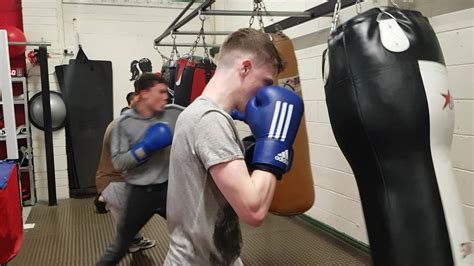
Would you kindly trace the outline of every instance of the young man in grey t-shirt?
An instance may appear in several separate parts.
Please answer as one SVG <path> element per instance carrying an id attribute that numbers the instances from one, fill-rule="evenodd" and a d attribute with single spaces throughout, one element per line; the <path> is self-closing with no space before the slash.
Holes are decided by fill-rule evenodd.
<path id="1" fill-rule="evenodd" d="M 170 157 L 170 174 L 168 190 L 167 213 L 168 225 L 171 241 L 164 265 L 241 265 L 240 254 L 242 243 L 239 222 L 239 218 L 248 224 L 255 226 L 260 225 L 268 211 L 274 192 L 277 179 L 290 169 L 291 161 L 291 148 L 303 111 L 303 103 L 296 94 L 280 87 L 270 86 L 274 78 L 282 68 L 281 60 L 276 49 L 266 34 L 253 29 L 241 29 L 228 37 L 221 48 L 218 66 L 214 75 L 206 87 L 202 95 L 181 113 L 176 125 Z M 245 158 L 254 171 L 250 174 L 244 159 L 245 151 L 230 114 L 234 108 L 246 115 L 246 120 L 256 139 L 252 158 Z"/>

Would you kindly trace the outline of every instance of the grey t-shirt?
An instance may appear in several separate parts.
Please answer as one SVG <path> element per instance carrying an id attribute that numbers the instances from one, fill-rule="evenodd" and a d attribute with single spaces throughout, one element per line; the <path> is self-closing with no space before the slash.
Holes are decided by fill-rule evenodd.
<path id="1" fill-rule="evenodd" d="M 207 170 L 212 166 L 221 163 L 244 158 L 243 152 L 244 148 L 230 115 L 218 107 L 207 98 L 201 96 L 182 112 L 177 121 L 170 157 L 170 175 L 168 187 L 167 213 L 168 227 L 171 236 L 170 247 L 164 265 L 241 265 L 240 254 L 242 243 L 241 234 L 238 216 L 224 197 L 214 182 Z"/>
<path id="2" fill-rule="evenodd" d="M 164 119 L 164 112 L 157 113 L 153 116 L 148 118 L 144 117 L 137 113 L 133 108 L 124 112 L 118 120 L 116 125 L 112 131 L 111 142 L 111 148 L 112 160 L 114 168 L 124 173 L 126 182 L 135 185 L 147 185 L 158 184 L 166 182 L 168 178 L 169 159 L 170 147 L 168 146 L 153 153 L 148 160 L 142 163 L 138 163 L 130 151 L 133 146 L 140 141 L 148 128 L 157 123 L 170 123 Z"/>

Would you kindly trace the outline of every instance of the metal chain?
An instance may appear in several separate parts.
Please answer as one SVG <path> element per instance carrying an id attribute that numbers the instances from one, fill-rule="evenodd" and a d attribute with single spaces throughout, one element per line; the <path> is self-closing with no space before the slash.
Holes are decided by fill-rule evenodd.
<path id="1" fill-rule="evenodd" d="M 331 24 L 331 28 L 330 33 L 331 33 L 337 28 L 338 24 L 339 17 L 339 13 L 341 9 L 341 4 L 342 6 L 341 0 L 337 0 L 335 7 Z"/>
<path id="2" fill-rule="evenodd" d="M 167 57 L 159 50 L 158 46 L 154 46 L 154 49 L 158 52 L 162 59 L 163 64 L 167 63 L 166 62 L 171 60 L 171 58 Z"/>
<path id="3" fill-rule="evenodd" d="M 204 28 L 205 24 L 206 16 L 201 16 L 200 14 L 199 18 L 201 21 L 201 26 L 200 33 L 202 37 L 202 41 L 204 50 L 204 53 L 206 58 L 210 58 L 208 45 L 207 44 L 206 42 Z"/>
<path id="4" fill-rule="evenodd" d="M 247 27 L 251 28 L 254 22 L 255 17 L 253 13 L 249 20 L 249 26 Z M 257 6 L 254 4 L 253 12 L 256 12 L 257 10 Z"/>
<path id="5" fill-rule="evenodd" d="M 358 14 L 362 13 L 362 7 L 361 0 L 357 0 L 355 5 L 356 7 L 356 13 Z"/>
<path id="6" fill-rule="evenodd" d="M 173 33 L 171 33 L 171 37 L 173 40 L 173 44 L 171 53 L 170 58 L 171 56 L 171 60 L 178 59 L 180 56 L 179 52 L 176 45 L 176 35 Z"/>
<path id="7" fill-rule="evenodd" d="M 171 31 L 170 35 L 173 40 L 173 44 L 172 49 L 170 56 L 170 57 L 165 56 L 159 49 L 158 46 L 154 46 L 154 49 L 158 52 L 162 59 L 163 63 L 164 64 L 168 62 L 172 64 L 174 61 L 174 60 L 179 58 L 180 56 L 178 49 L 177 51 L 176 40 L 176 35 L 172 32 Z"/>
<path id="8" fill-rule="evenodd" d="M 251 28 L 254 22 L 255 18 L 255 13 L 258 18 L 259 26 L 262 31 L 264 31 L 263 13 L 264 11 L 267 12 L 264 4 L 262 0 L 254 0 L 253 14 L 252 15 L 249 20 L 249 28 Z"/>
<path id="9" fill-rule="evenodd" d="M 198 34 L 196 39 L 193 43 L 189 53 L 190 54 L 190 58 L 192 58 L 193 57 L 197 47 L 198 43 L 199 43 L 201 38 L 202 28 L 201 28 L 200 32 Z"/>
<path id="10" fill-rule="evenodd" d="M 391 3 L 394 7 L 399 8 L 398 4 L 393 0 L 390 0 Z"/>
<path id="11" fill-rule="evenodd" d="M 202 40 L 204 51 L 205 56 L 206 58 L 210 58 L 209 49 L 208 47 L 205 39 L 204 26 L 203 26 L 200 31 L 200 33 L 202 36 Z"/>
<path id="12" fill-rule="evenodd" d="M 264 9 L 263 1 L 259 1 L 261 2 L 257 3 L 258 7 L 259 7 L 257 11 L 257 14 L 259 22 L 259 26 L 261 31 L 264 31 L 263 14 L 262 16 L 263 7 Z"/>
<path id="13" fill-rule="evenodd" d="M 199 34 L 198 34 L 196 39 L 193 43 L 189 53 L 191 58 L 192 56 L 193 58 L 193 56 L 196 50 L 197 46 L 200 41 L 201 37 L 201 32 L 200 30 Z"/>
<path id="14" fill-rule="evenodd" d="M 259 26 L 261 31 L 264 32 L 264 28 L 265 28 L 263 20 L 262 11 L 263 10 L 259 10 L 258 13 L 259 22 Z"/>
<path id="15" fill-rule="evenodd" d="M 197 46 L 201 40 L 202 37 L 204 51 L 206 58 L 210 58 L 209 49 L 206 42 L 205 37 L 204 27 L 205 23 L 206 17 L 199 14 L 199 18 L 201 21 L 201 28 L 196 39 L 192 45 L 192 47 L 190 51 L 190 54 L 189 61 L 192 61 L 192 59 L 197 48 Z"/>
<path id="16" fill-rule="evenodd" d="M 266 14 L 270 13 L 267 11 L 269 10 L 267 10 L 265 5 L 263 1 L 262 0 L 263 9 Z M 274 18 L 271 16 L 268 17 L 271 23 L 274 24 L 275 22 Z M 279 27 L 279 24 L 278 25 Z"/>

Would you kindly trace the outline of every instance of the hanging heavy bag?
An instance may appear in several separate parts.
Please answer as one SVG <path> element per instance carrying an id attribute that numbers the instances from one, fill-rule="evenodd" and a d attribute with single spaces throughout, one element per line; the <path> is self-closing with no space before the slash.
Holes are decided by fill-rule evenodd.
<path id="1" fill-rule="evenodd" d="M 324 63 L 327 80 L 325 85 L 326 99 L 331 123 L 337 142 L 352 168 L 359 188 L 370 244 L 372 259 L 375 265 L 472 265 L 472 249 L 450 159 L 450 150 L 454 120 L 454 110 L 443 55 L 435 33 L 431 27 L 427 18 L 418 12 L 386 7 L 372 9 L 353 18 L 340 26 L 329 35 L 327 58 Z"/>
<path id="2" fill-rule="evenodd" d="M 313 206 L 315 196 L 309 154 L 309 146 L 305 121 L 303 116 L 293 145 L 294 153 L 294 158 L 292 167 L 282 180 L 277 183 L 274 196 L 270 208 L 270 212 L 280 215 L 295 215 L 303 213 L 308 210 Z M 297 62 L 292 41 L 282 32 L 270 34 L 271 38 L 279 53 L 284 63 L 284 69 L 278 76 L 275 84 L 288 88 L 294 91 L 302 98 L 302 94 L 299 76 Z"/>
<path id="3" fill-rule="evenodd" d="M 156 50 L 160 55 L 163 61 L 161 71 L 161 75 L 165 80 L 168 84 L 168 103 L 174 103 L 174 94 L 176 78 L 177 68 L 177 60 L 174 58 L 179 58 L 179 52 L 175 44 L 176 35 L 171 35 L 173 41 L 173 45 L 171 53 L 169 57 L 167 57 L 159 51 L 158 47 L 155 47 Z"/>
<path id="4" fill-rule="evenodd" d="M 177 104 L 186 107 L 201 95 L 206 85 L 214 74 L 216 66 L 209 58 L 193 57 L 191 59 L 187 58 L 181 58 L 177 60 L 177 70 L 175 88 L 175 104 Z"/>
<path id="5" fill-rule="evenodd" d="M 161 75 L 165 80 L 168 84 L 168 103 L 174 103 L 174 96 L 176 77 L 177 64 L 176 62 L 172 60 L 167 60 L 163 65 L 161 71 Z"/>
<path id="6" fill-rule="evenodd" d="M 66 150 L 68 162 L 68 170 L 70 194 L 73 196 L 82 196 L 96 191 L 95 186 L 95 178 L 96 166 L 100 156 L 103 135 L 107 126 L 113 119 L 113 101 L 112 103 L 113 87 L 112 62 L 108 61 L 89 60 L 81 47 L 78 52 L 75 60 L 70 60 L 69 65 L 60 65 L 55 67 L 55 71 L 66 108 L 67 117 L 66 132 Z"/>

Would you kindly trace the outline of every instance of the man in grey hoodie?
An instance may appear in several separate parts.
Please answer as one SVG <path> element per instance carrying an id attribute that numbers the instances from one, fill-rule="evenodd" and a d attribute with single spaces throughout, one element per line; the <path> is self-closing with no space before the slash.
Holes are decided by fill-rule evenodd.
<path id="1" fill-rule="evenodd" d="M 172 132 L 169 126 L 162 122 L 164 107 L 167 102 L 168 94 L 167 90 L 168 86 L 164 79 L 151 73 L 144 73 L 134 84 L 135 90 L 139 97 L 138 101 L 133 108 L 123 113 L 112 132 L 111 145 L 112 162 L 115 169 L 124 173 L 126 183 L 126 202 L 117 227 L 117 235 L 97 263 L 97 265 L 117 265 L 125 255 L 134 237 L 156 212 L 166 219 L 166 203 L 170 146 L 172 139 Z"/>

